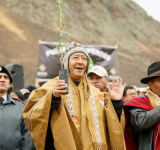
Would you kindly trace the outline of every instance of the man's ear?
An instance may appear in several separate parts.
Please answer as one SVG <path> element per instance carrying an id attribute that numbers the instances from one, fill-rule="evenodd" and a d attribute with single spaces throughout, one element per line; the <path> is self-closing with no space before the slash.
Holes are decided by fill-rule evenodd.
<path id="1" fill-rule="evenodd" d="M 14 90 L 14 86 L 13 83 L 10 83 L 10 88 L 11 86 Z"/>
<path id="2" fill-rule="evenodd" d="M 152 89 L 152 84 L 153 84 L 150 80 L 148 83 L 149 89 Z"/>
<path id="3" fill-rule="evenodd" d="M 109 84 L 109 78 L 106 78 L 106 80 Z"/>
<path id="4" fill-rule="evenodd" d="M 109 78 L 106 78 L 106 83 L 107 85 L 105 86 L 109 85 Z"/>
<path id="5" fill-rule="evenodd" d="M 10 83 L 9 85 L 9 89 L 11 87 L 12 83 Z"/>

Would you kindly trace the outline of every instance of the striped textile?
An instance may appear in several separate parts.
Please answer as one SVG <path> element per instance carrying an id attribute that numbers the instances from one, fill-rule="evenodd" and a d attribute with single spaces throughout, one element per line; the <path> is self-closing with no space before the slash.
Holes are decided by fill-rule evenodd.
<path id="1" fill-rule="evenodd" d="M 126 123 L 124 135 L 125 135 L 126 149 L 129 150 L 136 150 L 138 149 L 138 145 L 136 136 L 136 132 L 135 132 L 133 127 L 130 121 L 130 116 L 129 112 L 130 106 L 134 107 L 138 107 L 147 110 L 145 111 L 149 111 L 153 109 L 154 109 L 150 103 L 150 101 L 147 95 L 140 95 L 136 97 L 131 99 L 131 100 L 125 103 L 124 106 L 125 115 Z M 160 150 L 160 137 L 159 133 L 160 125 L 160 121 L 158 124 L 154 126 L 154 150 Z"/>

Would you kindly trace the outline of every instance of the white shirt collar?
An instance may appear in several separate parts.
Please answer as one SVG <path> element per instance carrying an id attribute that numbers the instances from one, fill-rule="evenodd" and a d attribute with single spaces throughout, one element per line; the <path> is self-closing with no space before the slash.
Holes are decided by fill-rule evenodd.
<path id="1" fill-rule="evenodd" d="M 4 100 L 5 103 L 7 100 L 7 94 L 6 94 L 2 96 Z"/>

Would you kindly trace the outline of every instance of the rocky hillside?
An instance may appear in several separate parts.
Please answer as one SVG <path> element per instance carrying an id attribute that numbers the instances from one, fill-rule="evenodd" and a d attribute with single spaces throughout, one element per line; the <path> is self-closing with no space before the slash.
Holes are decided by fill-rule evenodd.
<path id="1" fill-rule="evenodd" d="M 74 0 L 70 1 L 64 0 L 64 8 L 66 27 L 65 25 L 65 30 L 71 34 L 71 40 L 74 40 L 83 44 L 95 44 L 114 45 L 118 45 L 119 74 L 128 85 L 144 86 L 139 81 L 141 78 L 146 76 L 147 67 L 152 63 L 159 60 L 160 52 L 160 23 L 154 20 L 152 17 L 148 16 L 146 12 L 135 3 L 130 0 L 123 0 L 119 1 L 115 0 Z M 38 60 L 38 40 L 40 39 L 44 41 L 59 41 L 59 30 L 56 25 L 58 14 L 57 15 L 56 1 L 50 0 L 0 0 L 0 39 L 1 43 L 0 50 L 0 64 L 5 65 L 12 63 L 21 64 L 24 68 L 25 85 L 27 86 L 34 83 L 36 75 Z"/>

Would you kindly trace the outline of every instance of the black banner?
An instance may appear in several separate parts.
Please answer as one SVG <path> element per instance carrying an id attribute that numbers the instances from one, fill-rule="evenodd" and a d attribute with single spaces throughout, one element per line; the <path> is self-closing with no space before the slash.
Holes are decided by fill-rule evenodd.
<path id="1" fill-rule="evenodd" d="M 60 58 L 61 54 L 56 48 L 58 42 L 45 42 L 41 41 L 39 44 L 39 58 L 37 76 L 37 81 L 47 81 L 57 76 L 58 76 L 58 71 L 61 67 L 60 62 Z M 117 51 L 117 47 L 113 46 L 99 45 L 83 45 L 86 49 L 88 51 L 90 62 L 89 68 L 91 68 L 96 65 L 99 65 L 105 68 L 107 71 L 108 72 L 110 81 L 118 76 L 118 66 Z M 65 48 L 64 51 L 65 53 Z"/>

